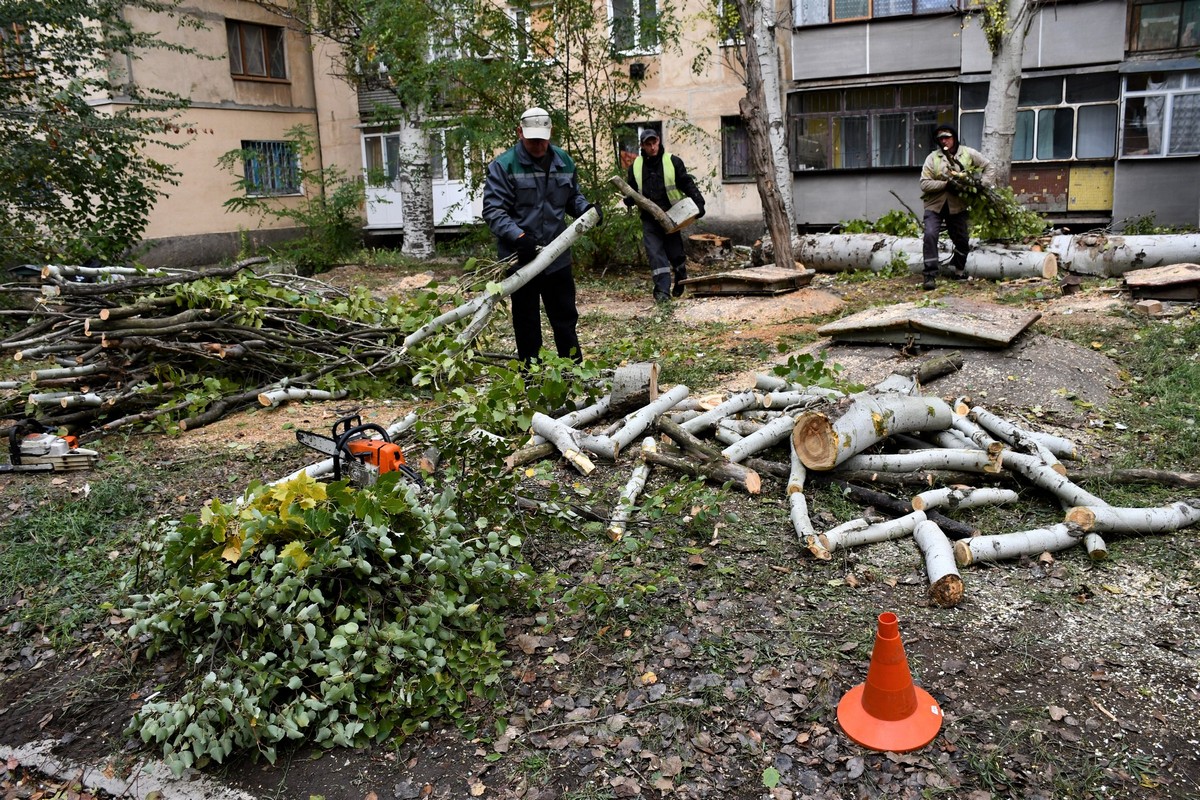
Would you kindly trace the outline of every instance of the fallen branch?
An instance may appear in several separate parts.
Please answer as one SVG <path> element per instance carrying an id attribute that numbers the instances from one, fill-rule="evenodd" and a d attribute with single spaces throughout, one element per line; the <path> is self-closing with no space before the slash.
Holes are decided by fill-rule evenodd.
<path id="1" fill-rule="evenodd" d="M 914 540 L 923 555 L 929 584 L 928 597 L 932 602 L 941 607 L 955 607 L 961 602 L 964 591 L 963 581 L 956 566 L 953 546 L 942 530 L 933 521 L 923 520 L 916 525 L 913 531 Z"/>
<path id="2" fill-rule="evenodd" d="M 629 517 L 638 498 L 643 490 L 650 471 L 650 464 L 646 461 L 645 456 L 656 452 L 656 443 L 651 436 L 643 440 L 641 452 L 642 457 L 622 491 L 612 513 L 608 528 L 609 537 L 613 541 L 619 541 L 624 535 Z"/>

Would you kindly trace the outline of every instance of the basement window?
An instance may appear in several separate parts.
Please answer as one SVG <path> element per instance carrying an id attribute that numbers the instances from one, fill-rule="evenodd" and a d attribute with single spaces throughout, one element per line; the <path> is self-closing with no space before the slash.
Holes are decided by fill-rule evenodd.
<path id="1" fill-rule="evenodd" d="M 242 141 L 244 176 L 248 196 L 285 196 L 302 194 L 299 158 L 294 143 L 289 141 Z"/>
<path id="2" fill-rule="evenodd" d="M 237 78 L 287 80 L 284 28 L 230 20 L 226 20 L 231 75 Z"/>
<path id="3" fill-rule="evenodd" d="M 726 116 L 721 118 L 722 162 L 722 180 L 736 182 L 751 179 L 753 175 L 750 163 L 748 133 L 744 120 L 740 116 Z"/>

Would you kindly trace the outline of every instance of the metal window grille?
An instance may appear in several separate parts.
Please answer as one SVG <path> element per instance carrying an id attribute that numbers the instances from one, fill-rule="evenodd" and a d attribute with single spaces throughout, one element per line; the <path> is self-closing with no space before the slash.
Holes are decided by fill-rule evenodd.
<path id="1" fill-rule="evenodd" d="M 248 194 L 266 196 L 301 194 L 300 171 L 298 157 L 293 143 L 286 141 L 242 141 L 242 147 L 244 154 L 244 173 Z"/>

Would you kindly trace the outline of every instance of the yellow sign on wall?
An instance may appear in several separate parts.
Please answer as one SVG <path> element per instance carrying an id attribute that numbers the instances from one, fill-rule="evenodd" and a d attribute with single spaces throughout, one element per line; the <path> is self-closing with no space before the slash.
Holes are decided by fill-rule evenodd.
<path id="1" fill-rule="evenodd" d="M 1097 167 L 1073 166 L 1070 170 L 1068 197 L 1068 211 L 1110 211 L 1113 206 L 1113 166 Z"/>

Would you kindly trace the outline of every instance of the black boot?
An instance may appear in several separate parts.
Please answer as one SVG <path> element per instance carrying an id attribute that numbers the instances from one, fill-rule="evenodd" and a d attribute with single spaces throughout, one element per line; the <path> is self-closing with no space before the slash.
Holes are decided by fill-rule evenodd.
<path id="1" fill-rule="evenodd" d="M 928 291 L 936 289 L 936 277 L 935 273 L 924 273 L 924 277 L 922 286 L 923 290 Z"/>

